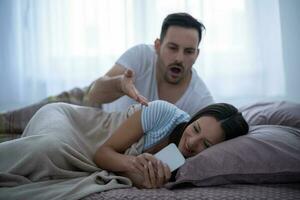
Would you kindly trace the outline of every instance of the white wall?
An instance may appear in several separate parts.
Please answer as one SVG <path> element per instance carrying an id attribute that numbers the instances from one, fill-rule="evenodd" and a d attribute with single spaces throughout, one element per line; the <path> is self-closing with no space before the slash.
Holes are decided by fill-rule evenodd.
<path id="1" fill-rule="evenodd" d="M 1 95 L 0 96 L 9 95 L 10 95 L 12 100 L 13 99 L 18 98 L 16 91 L 12 90 L 9 89 L 9 85 L 12 84 L 12 81 L 17 81 L 18 79 L 18 74 L 14 74 L 14 76 L 12 76 L 11 69 L 15 64 L 11 59 L 10 60 L 8 54 L 13 54 L 15 49 L 13 45 L 14 44 L 13 37 L 14 32 L 12 30 L 11 26 L 12 22 L 11 17 L 7 17 L 7 16 L 11 16 L 13 11 L 12 10 L 10 5 L 9 7 L 9 0 L 0 0 L 0 91 Z M 2 105 L 10 105 L 10 102 L 3 98 L 0 98 L 0 112 L 1 110 Z"/>
<path id="2" fill-rule="evenodd" d="M 283 53 L 283 57 L 285 80 L 286 94 L 282 99 L 298 102 L 300 103 L 300 0 L 279 0 L 279 8 L 281 25 L 282 33 L 281 31 Z M 11 1 L 9 0 L 0 0 L 0 87 L 0 93 L 2 94 L 12 96 L 8 99 L 16 99 L 20 98 L 16 90 L 12 90 L 7 86 L 12 85 L 12 82 L 17 82 L 22 74 L 16 74 L 8 73 L 14 65 L 16 65 L 15 61 L 8 59 L 7 55 L 13 54 L 15 50 L 14 45 L 15 41 L 13 39 L 15 34 L 11 26 L 13 22 L 10 17 L 13 13 L 10 5 Z M 0 98 L 0 112 L 1 110 L 1 106 L 5 106 L 5 108 L 13 107 L 14 103 L 15 102 Z M 276 81 L 274 81 L 274 87 L 276 87 Z M 271 56 L 265 59 L 272 59 Z M 275 55 L 269 52 L 270 54 Z"/>
<path id="3" fill-rule="evenodd" d="M 285 71 L 286 87 L 286 96 L 288 100 L 294 101 L 300 103 L 300 0 L 280 0 L 279 3 L 281 24 L 282 34 L 281 32 L 282 37 L 283 59 L 284 67 Z"/>

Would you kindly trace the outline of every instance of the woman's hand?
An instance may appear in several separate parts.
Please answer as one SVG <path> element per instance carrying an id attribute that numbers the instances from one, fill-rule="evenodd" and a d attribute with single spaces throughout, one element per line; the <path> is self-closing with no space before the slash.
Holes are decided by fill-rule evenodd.
<path id="1" fill-rule="evenodd" d="M 133 167 L 132 167 L 130 171 L 127 171 L 124 175 L 131 179 L 134 185 L 140 188 L 158 188 L 163 186 L 170 179 L 171 175 L 171 173 L 169 167 L 161 161 L 157 159 L 152 155 L 148 153 L 144 153 L 142 154 L 132 158 L 131 163 Z"/>

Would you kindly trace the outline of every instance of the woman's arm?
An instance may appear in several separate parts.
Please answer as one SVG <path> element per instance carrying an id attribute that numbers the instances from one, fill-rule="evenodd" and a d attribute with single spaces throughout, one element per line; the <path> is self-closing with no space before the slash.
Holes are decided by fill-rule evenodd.
<path id="1" fill-rule="evenodd" d="M 132 162 L 135 156 L 125 155 L 123 154 L 129 147 L 140 139 L 143 135 L 143 131 L 141 123 L 141 111 L 137 111 L 126 120 L 122 123 L 120 127 L 118 127 L 111 137 L 102 145 L 98 149 L 94 157 L 95 162 L 100 168 L 108 170 L 115 172 L 124 172 L 132 169 Z"/>
<path id="2" fill-rule="evenodd" d="M 119 173 L 120 174 L 126 176 L 131 179 L 136 186 L 140 187 L 153 188 L 162 186 L 165 182 L 169 180 L 171 174 L 169 168 L 160 161 L 156 159 L 153 155 L 146 153 L 142 154 L 138 156 L 124 155 L 123 152 L 140 139 L 144 135 L 141 123 L 141 111 L 137 111 L 126 120 L 122 124 L 115 132 L 102 146 L 98 148 L 94 157 L 94 162 L 102 169 L 103 169 Z"/>

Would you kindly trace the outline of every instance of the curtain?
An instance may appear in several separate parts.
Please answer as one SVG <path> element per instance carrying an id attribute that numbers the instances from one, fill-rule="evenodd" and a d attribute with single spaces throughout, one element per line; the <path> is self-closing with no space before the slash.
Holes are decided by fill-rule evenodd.
<path id="1" fill-rule="evenodd" d="M 203 78 L 216 100 L 234 103 L 239 105 L 263 99 L 271 99 L 283 97 L 285 93 L 281 41 L 281 36 L 278 0 L 145 0 L 4 0 L 0 0 L 0 111 L 21 107 L 47 97 L 75 87 L 83 87 L 89 85 L 93 80 L 106 73 L 120 55 L 127 49 L 134 45 L 141 43 L 153 44 L 155 39 L 159 37 L 162 22 L 166 15 L 173 12 L 188 12 L 205 24 L 206 30 L 200 48 L 200 54 L 196 63 L 195 67 L 199 74 Z"/>

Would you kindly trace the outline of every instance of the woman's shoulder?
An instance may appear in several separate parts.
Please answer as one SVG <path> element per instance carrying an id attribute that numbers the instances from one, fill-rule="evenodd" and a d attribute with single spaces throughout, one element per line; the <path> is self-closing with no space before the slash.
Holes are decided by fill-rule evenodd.
<path id="1" fill-rule="evenodd" d="M 156 100 L 151 102 L 150 102 L 148 106 L 143 106 L 142 109 L 142 114 L 141 116 L 143 125 L 144 124 L 153 124 L 150 126 L 156 126 L 160 127 L 171 122 L 172 121 L 177 121 L 178 119 L 187 120 L 189 119 L 189 115 L 185 112 L 176 107 L 175 105 L 166 101 L 160 100 Z"/>
<path id="2" fill-rule="evenodd" d="M 149 113 L 147 114 L 157 118 L 157 116 L 162 116 L 166 117 L 167 116 L 174 117 L 180 115 L 188 116 L 189 117 L 188 113 L 187 113 L 179 108 L 175 105 L 166 101 L 162 100 L 156 100 L 149 103 L 148 106 L 142 106 L 142 113 Z"/>
<path id="3" fill-rule="evenodd" d="M 176 107 L 175 105 L 166 101 L 160 100 L 155 100 L 157 101 L 150 102 L 148 106 L 143 109 L 141 117 L 142 127 L 145 134 L 145 143 L 144 148 L 146 149 L 152 146 L 158 142 L 162 139 L 168 136 L 171 132 L 177 125 L 190 119 L 189 115 L 185 112 Z"/>
<path id="4" fill-rule="evenodd" d="M 178 107 L 173 104 L 163 100 L 156 100 L 151 102 L 150 102 L 148 106 L 153 108 L 166 109 L 181 110 Z"/>

